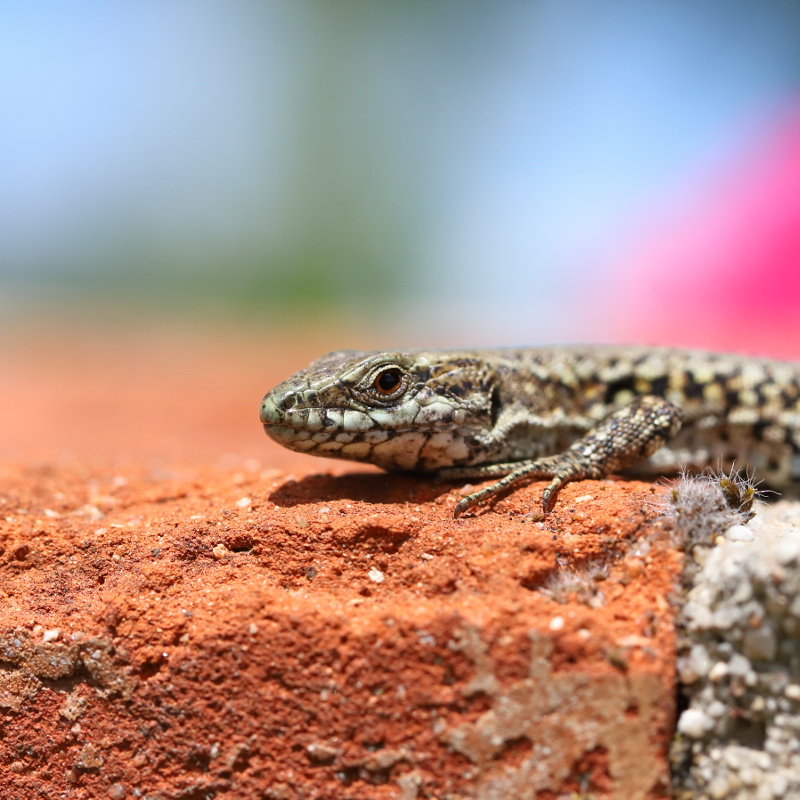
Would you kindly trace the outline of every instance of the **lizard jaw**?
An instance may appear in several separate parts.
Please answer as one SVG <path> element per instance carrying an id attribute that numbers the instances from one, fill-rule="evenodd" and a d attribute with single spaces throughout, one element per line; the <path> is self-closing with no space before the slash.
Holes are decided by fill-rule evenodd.
<path id="1" fill-rule="evenodd" d="M 296 451 L 324 457 L 345 459 L 371 463 L 386 469 L 434 471 L 454 463 L 463 463 L 469 455 L 462 433 L 451 428 L 427 430 L 380 428 L 368 414 L 352 410 L 292 407 L 287 410 L 281 396 L 269 393 L 261 403 L 260 417 L 265 433 L 278 444 Z M 368 422 L 372 429 L 365 429 Z"/>

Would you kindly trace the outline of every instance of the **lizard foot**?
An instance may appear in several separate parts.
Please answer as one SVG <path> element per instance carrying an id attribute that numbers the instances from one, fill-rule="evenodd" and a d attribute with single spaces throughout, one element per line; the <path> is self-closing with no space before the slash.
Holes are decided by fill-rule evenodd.
<path id="1" fill-rule="evenodd" d="M 467 510 L 483 500 L 525 482 L 542 478 L 552 479 L 542 494 L 542 508 L 545 515 L 552 510 L 559 490 L 567 483 L 588 478 L 598 479 L 627 468 L 647 458 L 680 430 L 683 416 L 680 408 L 663 398 L 652 396 L 642 396 L 610 415 L 561 454 L 510 465 L 487 465 L 483 473 L 478 466 L 473 474 L 494 477 L 499 467 L 507 471 L 506 475 L 490 485 L 465 497 L 455 505 L 454 516 L 458 517 Z"/>

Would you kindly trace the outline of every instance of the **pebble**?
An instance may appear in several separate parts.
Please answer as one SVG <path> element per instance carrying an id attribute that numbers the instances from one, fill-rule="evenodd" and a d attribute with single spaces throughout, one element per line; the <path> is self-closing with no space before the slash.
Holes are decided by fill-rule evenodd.
<path id="1" fill-rule="evenodd" d="M 759 629 L 746 631 L 743 640 L 744 653 L 751 660 L 770 661 L 775 658 L 777 646 L 777 641 L 771 626 L 765 624 Z"/>
<path id="2" fill-rule="evenodd" d="M 728 673 L 728 665 L 724 662 L 720 661 L 715 663 L 709 672 L 708 675 L 709 680 L 716 682 L 725 678 Z"/>
<path id="3" fill-rule="evenodd" d="M 784 693 L 786 697 L 792 700 L 800 700 L 800 685 L 796 684 L 790 684 L 785 688 Z"/>
<path id="4" fill-rule="evenodd" d="M 384 574 L 378 568 L 372 567 L 368 573 L 368 578 L 372 581 L 376 583 L 382 583 L 385 578 Z"/>
<path id="5" fill-rule="evenodd" d="M 733 542 L 752 542 L 755 538 L 755 534 L 752 529 L 744 525 L 736 525 L 730 528 L 729 528 L 725 535 L 726 539 Z"/>
<path id="6" fill-rule="evenodd" d="M 710 660 L 706 648 L 699 644 L 694 644 L 691 648 L 689 654 L 678 661 L 678 669 L 680 680 L 688 684 L 708 675 L 710 667 Z"/>
<path id="7" fill-rule="evenodd" d="M 736 652 L 731 658 L 727 665 L 727 670 L 730 675 L 741 677 L 745 677 L 751 670 L 751 665 L 749 660 L 743 655 Z"/>
<path id="8" fill-rule="evenodd" d="M 220 560 L 229 555 L 231 555 L 231 551 L 223 544 L 219 543 L 212 548 L 212 554 L 215 560 Z"/>
<path id="9" fill-rule="evenodd" d="M 776 552 L 777 560 L 783 565 L 788 565 L 800 562 L 800 539 L 796 536 L 787 536 L 778 541 Z"/>
<path id="10" fill-rule="evenodd" d="M 678 731 L 687 736 L 696 739 L 700 739 L 713 725 L 713 720 L 699 709 L 693 708 L 689 708 L 682 713 L 678 722 Z"/>

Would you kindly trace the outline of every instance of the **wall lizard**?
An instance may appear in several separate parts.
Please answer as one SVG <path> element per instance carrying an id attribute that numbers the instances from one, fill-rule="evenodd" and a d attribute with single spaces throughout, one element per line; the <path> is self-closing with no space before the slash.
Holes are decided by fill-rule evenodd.
<path id="1" fill-rule="evenodd" d="M 434 473 L 443 480 L 495 479 L 490 485 L 465 497 L 454 507 L 456 516 L 483 500 L 528 480 L 549 479 L 541 499 L 544 513 L 552 509 L 558 490 L 568 482 L 626 471 L 646 475 L 672 474 L 682 467 L 695 471 L 710 466 L 725 469 L 744 464 L 777 489 L 800 481 L 800 364 L 755 359 L 736 355 L 652 348 L 555 347 L 484 350 L 377 352 L 339 351 L 327 354 L 266 394 L 259 410 L 265 432 L 278 443 L 299 452 L 371 463 L 388 470 L 410 470 Z"/>

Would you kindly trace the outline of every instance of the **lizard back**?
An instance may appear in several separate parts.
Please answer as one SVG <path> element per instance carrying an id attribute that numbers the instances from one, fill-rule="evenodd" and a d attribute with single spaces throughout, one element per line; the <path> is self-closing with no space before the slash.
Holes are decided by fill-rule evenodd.
<path id="1" fill-rule="evenodd" d="M 733 354 L 653 348 L 592 347 L 502 351 L 500 368 L 509 398 L 518 397 L 521 408 L 513 410 L 517 431 L 507 438 L 529 453 L 512 451 L 510 460 L 558 452 L 607 416 L 640 396 L 651 395 L 668 399 L 683 411 L 683 428 L 674 439 L 632 470 L 640 474 L 663 474 L 686 468 L 749 466 L 771 484 L 783 486 L 800 479 L 800 364 L 745 357 Z M 547 438 L 547 452 L 531 453 L 544 430 L 553 432 Z"/>
<path id="2" fill-rule="evenodd" d="M 663 447 L 635 467 L 635 472 L 653 474 L 673 472 L 680 467 L 747 465 L 774 486 L 784 486 L 800 479 L 800 365 L 725 354 L 653 348 L 587 347 L 548 347 L 486 350 L 360 352 L 346 350 L 328 354 L 268 393 L 261 404 L 261 420 L 268 434 L 283 445 L 307 453 L 370 462 L 388 469 L 436 471 L 448 468 L 519 462 L 560 453 L 612 414 L 641 396 L 663 397 L 681 410 L 683 429 Z"/>

